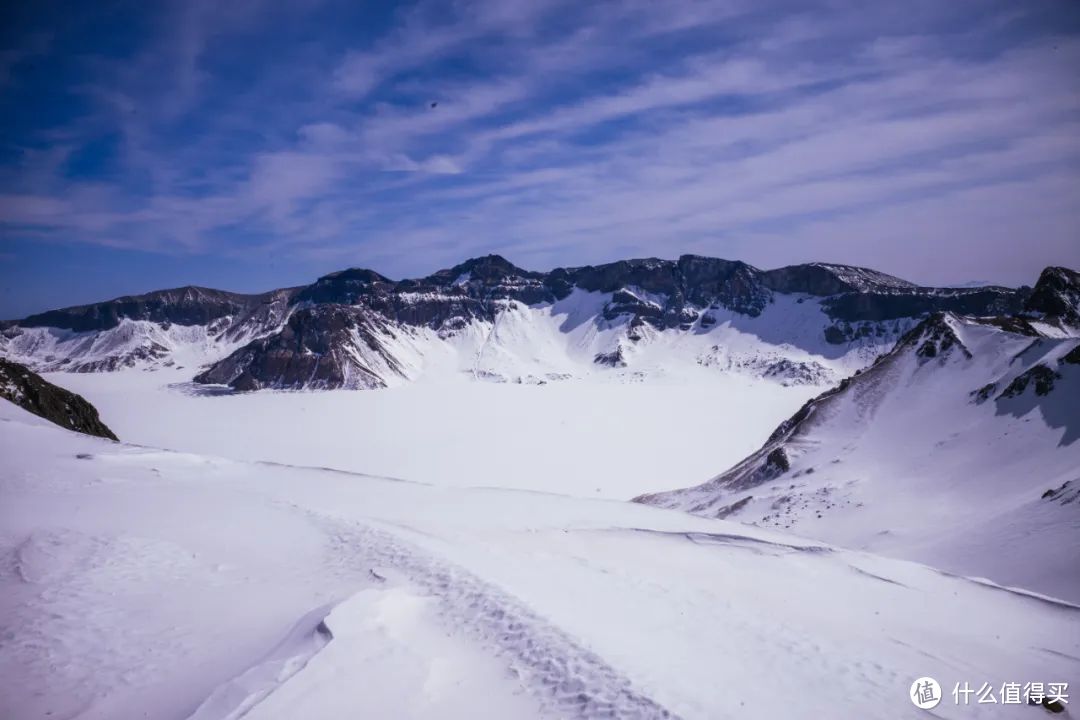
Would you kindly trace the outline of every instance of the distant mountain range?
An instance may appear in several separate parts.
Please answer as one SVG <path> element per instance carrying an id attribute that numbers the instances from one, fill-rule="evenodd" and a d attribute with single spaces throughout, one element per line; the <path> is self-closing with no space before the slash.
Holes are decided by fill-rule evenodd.
<path id="1" fill-rule="evenodd" d="M 1075 292 L 1076 274 L 1063 268 L 1048 268 L 1033 288 L 927 288 L 869 269 L 820 262 L 765 271 L 742 262 L 687 255 L 676 260 L 642 259 L 544 272 L 526 271 L 495 255 L 470 260 L 423 278 L 394 281 L 368 269 L 349 269 L 320 278 L 311 285 L 249 295 L 189 286 L 45 312 L 2 324 L 0 353 L 40 371 L 105 371 L 131 367 L 198 367 L 194 382 L 227 386 L 235 390 L 373 388 L 402 384 L 427 373 L 456 372 L 487 380 L 537 383 L 598 372 L 649 373 L 677 363 L 748 374 L 781 382 L 829 385 L 866 366 L 923 318 L 938 311 L 973 316 L 1028 316 L 1048 333 L 1068 333 L 1078 322 L 1069 293 Z"/>

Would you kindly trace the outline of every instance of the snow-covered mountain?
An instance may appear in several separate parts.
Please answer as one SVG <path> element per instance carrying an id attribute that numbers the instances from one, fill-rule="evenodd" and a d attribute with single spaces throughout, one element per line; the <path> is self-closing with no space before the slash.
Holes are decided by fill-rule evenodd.
<path id="1" fill-rule="evenodd" d="M 131 367 L 149 367 L 200 364 L 256 337 L 278 330 L 291 311 L 290 302 L 297 290 L 287 289 L 256 295 L 245 295 L 195 287 L 188 287 L 119 298 L 105 302 L 50 311 L 3 324 L 0 334 L 0 352 L 41 372 L 56 371 L 85 372 L 108 371 Z"/>
<path id="2" fill-rule="evenodd" d="M 925 675 L 937 679 L 945 693 L 934 718 L 1031 718 L 1044 712 L 1021 704 L 957 705 L 948 694 L 959 684 L 1006 683 L 1071 683 L 1080 669 L 1080 609 L 1075 605 L 941 572 L 931 567 L 844 550 L 771 530 L 626 503 L 490 488 L 449 488 L 322 469 L 244 462 L 118 443 L 65 431 L 0 399 L 0 619 L 0 705 L 6 718 L 160 719 L 394 718 L 403 720 L 623 718 L 685 720 L 771 716 L 798 719 L 923 717 L 912 704 L 912 682 Z"/>
<path id="3" fill-rule="evenodd" d="M 1015 317 L 977 318 L 939 312 L 919 324 L 871 366 L 806 404 L 749 457 L 701 486 L 641 496 L 641 502 L 713 517 L 728 517 L 845 545 L 922 561 L 966 575 L 979 575 L 1065 597 L 1080 599 L 1080 345 L 1080 339 L 1063 334 L 1063 312 L 1030 321 Z"/>
<path id="4" fill-rule="evenodd" d="M 353 269 L 327 275 L 308 286 L 249 296 L 197 288 L 163 291 L 40 314 L 7 324 L 0 334 L 0 353 L 43 371 L 94 371 L 133 367 L 183 366 L 192 368 L 197 383 L 228 385 L 235 390 L 386 387 L 440 372 L 467 373 L 478 379 L 533 383 L 600 372 L 622 373 L 630 377 L 659 373 L 683 363 L 795 383 L 829 385 L 871 362 L 922 317 L 936 310 L 985 315 L 1020 312 L 1031 291 L 1003 288 L 925 289 L 873 270 L 818 263 L 763 271 L 745 263 L 687 255 L 675 261 L 647 259 L 541 272 L 526 271 L 497 256 L 480 257 L 420 279 L 393 281 L 371 270 Z"/>

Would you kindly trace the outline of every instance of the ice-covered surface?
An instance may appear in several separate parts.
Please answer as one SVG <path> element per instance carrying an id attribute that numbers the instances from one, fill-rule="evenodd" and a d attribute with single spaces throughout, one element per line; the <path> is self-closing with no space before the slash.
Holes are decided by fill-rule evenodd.
<path id="1" fill-rule="evenodd" d="M 638 505 L 501 489 L 446 488 L 322 470 L 240 462 L 112 443 L 49 427 L 6 402 L 0 404 L 0 540 L 0 621 L 5 628 L 0 653 L 0 707 L 19 720 L 41 718 L 227 717 L 248 700 L 255 718 L 338 717 L 449 717 L 740 717 L 775 714 L 791 718 L 853 717 L 876 718 L 923 717 L 907 697 L 912 680 L 928 674 L 949 689 L 957 682 L 1071 681 L 1080 670 L 1080 608 L 944 573 L 925 566 L 832 548 L 768 530 Z M 1019 706 L 955 706 L 946 700 L 934 710 L 937 717 L 1031 717 L 1032 709 Z M 331 637 L 314 638 L 322 612 Z"/>
<path id="2" fill-rule="evenodd" d="M 405 478 L 442 485 L 514 487 L 585 496 L 627 499 L 646 491 L 698 482 L 756 449 L 774 426 L 819 391 L 811 386 L 788 386 L 689 366 L 684 373 L 673 370 L 644 382 L 633 382 L 634 376 L 600 375 L 542 385 L 478 382 L 459 374 L 373 391 L 281 392 L 242 393 L 207 396 L 186 383 L 186 370 L 130 371 L 102 374 L 49 373 L 46 378 L 91 400 L 115 432 L 127 441 L 234 458 L 319 466 Z"/>

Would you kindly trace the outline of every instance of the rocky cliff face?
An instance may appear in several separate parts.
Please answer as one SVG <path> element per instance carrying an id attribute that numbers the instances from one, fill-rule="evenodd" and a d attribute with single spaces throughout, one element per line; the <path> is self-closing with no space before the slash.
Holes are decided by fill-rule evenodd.
<path id="1" fill-rule="evenodd" d="M 95 436 L 116 440 L 116 436 L 100 419 L 97 409 L 82 397 L 48 382 L 24 366 L 0 358 L 0 396 L 30 412 L 67 429 Z"/>
<path id="2" fill-rule="evenodd" d="M 335 388 L 365 389 L 385 387 L 384 374 L 389 372 L 403 375 L 403 370 L 392 353 L 385 348 L 383 341 L 387 331 L 385 321 L 360 308 L 337 305 L 320 305 L 299 309 L 291 315 L 282 329 L 274 334 L 256 339 L 195 377 L 195 383 L 222 384 L 243 391 L 263 389 L 320 389 Z"/>
<path id="3" fill-rule="evenodd" d="M 1080 273 L 1061 267 L 1048 267 L 1041 274 L 1024 307 L 1025 311 L 1035 316 L 1042 317 L 1061 326 L 1075 330 L 1080 330 Z"/>

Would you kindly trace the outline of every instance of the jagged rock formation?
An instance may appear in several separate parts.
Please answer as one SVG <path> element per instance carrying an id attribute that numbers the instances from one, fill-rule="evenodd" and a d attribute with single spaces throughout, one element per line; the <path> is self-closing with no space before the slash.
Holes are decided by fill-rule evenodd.
<path id="1" fill-rule="evenodd" d="M 100 419 L 97 409 L 81 396 L 50 383 L 24 366 L 0 358 L 0 397 L 13 403 L 32 413 L 70 430 L 100 437 L 116 440 L 116 436 Z"/>

